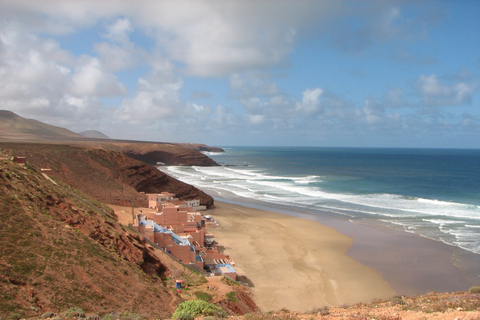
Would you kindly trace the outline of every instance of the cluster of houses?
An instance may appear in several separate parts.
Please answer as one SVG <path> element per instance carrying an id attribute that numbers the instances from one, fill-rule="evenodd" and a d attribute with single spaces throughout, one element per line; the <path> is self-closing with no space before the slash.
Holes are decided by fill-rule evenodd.
<path id="1" fill-rule="evenodd" d="M 200 205 L 200 200 L 193 200 L 183 201 L 175 198 L 175 194 L 164 192 L 160 194 L 147 194 L 149 205 L 149 210 L 138 214 L 132 226 L 136 230 L 156 245 L 184 264 L 194 268 L 209 276 L 224 275 L 237 281 L 237 273 L 233 267 L 234 263 L 229 257 L 223 253 L 223 247 L 219 246 L 215 240 L 214 235 L 207 231 L 207 228 L 215 227 L 217 223 L 211 216 L 200 214 L 207 208 Z"/>

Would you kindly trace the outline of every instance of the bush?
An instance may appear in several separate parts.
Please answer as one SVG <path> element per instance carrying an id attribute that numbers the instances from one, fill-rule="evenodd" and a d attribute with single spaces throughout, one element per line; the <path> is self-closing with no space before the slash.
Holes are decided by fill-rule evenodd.
<path id="1" fill-rule="evenodd" d="M 190 315 L 194 317 L 198 315 L 209 316 L 218 316 L 223 317 L 225 314 L 221 308 L 211 303 L 201 300 L 188 300 L 190 301 L 185 301 L 180 304 L 175 311 L 172 316 L 174 319 L 185 320 L 189 320 L 185 314 Z"/>
<path id="2" fill-rule="evenodd" d="M 197 291 L 194 293 L 199 300 L 201 300 L 209 302 L 211 301 L 213 297 L 209 294 L 201 291 Z"/>
<path id="3" fill-rule="evenodd" d="M 401 297 L 397 296 L 396 296 L 394 297 L 393 297 L 390 303 L 392 304 L 390 305 L 405 305 L 406 303 Z"/>
<path id="4" fill-rule="evenodd" d="M 478 286 L 473 286 L 469 289 L 469 293 L 472 294 L 476 294 L 480 293 L 480 287 Z"/>

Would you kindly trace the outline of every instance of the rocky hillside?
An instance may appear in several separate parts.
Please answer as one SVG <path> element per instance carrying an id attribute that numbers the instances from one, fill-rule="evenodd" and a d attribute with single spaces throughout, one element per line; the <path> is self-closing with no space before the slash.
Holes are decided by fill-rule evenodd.
<path id="1" fill-rule="evenodd" d="M 174 193 L 181 199 L 200 199 L 202 205 L 213 207 L 213 198 L 197 188 L 179 181 L 161 172 L 154 167 L 143 162 L 130 158 L 119 152 L 93 146 L 77 146 L 57 144 L 25 143 L 16 143 L 0 142 L 0 148 L 12 155 L 26 157 L 28 162 L 39 169 L 46 168 L 51 170 L 50 174 L 64 182 L 82 191 L 100 202 L 118 205 L 131 205 L 132 200 L 135 206 L 147 206 L 146 196 L 139 192 L 152 193 L 159 193 L 165 191 Z"/>
<path id="2" fill-rule="evenodd" d="M 172 267 L 182 269 L 180 265 L 175 266 L 164 263 L 164 253 L 147 245 L 142 237 L 120 226 L 111 210 L 80 192 L 63 183 L 50 181 L 37 170 L 31 167 L 24 168 L 9 161 L 0 160 L 0 216 L 0 311 L 0 315 L 18 314 L 24 317 L 76 306 L 96 312 L 107 312 L 113 310 L 146 310 L 164 317 L 170 314 L 181 300 L 169 291 L 164 283 Z M 200 281 L 195 275 L 188 273 L 196 281 Z"/>
<path id="3" fill-rule="evenodd" d="M 194 299 L 197 292 L 209 291 L 205 279 L 172 259 L 168 255 L 145 242 L 144 238 L 133 231 L 118 224 L 111 209 L 55 177 L 51 177 L 32 166 L 24 166 L 12 162 L 3 150 L 0 154 L 0 319 L 39 318 L 78 308 L 96 316 L 132 312 L 148 319 L 169 318 L 179 303 L 186 299 Z M 256 311 L 256 306 L 246 293 L 246 288 L 238 286 L 211 292 L 212 298 L 229 314 Z M 178 294 L 174 288 L 176 279 L 182 279 L 189 288 L 188 292 Z M 218 295 L 219 291 L 234 292 L 236 297 L 242 297 L 235 304 L 224 296 Z"/>

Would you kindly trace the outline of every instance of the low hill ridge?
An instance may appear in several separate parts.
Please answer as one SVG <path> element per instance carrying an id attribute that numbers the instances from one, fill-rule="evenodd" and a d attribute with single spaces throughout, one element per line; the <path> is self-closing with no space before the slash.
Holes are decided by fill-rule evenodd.
<path id="1" fill-rule="evenodd" d="M 8 110 L 0 110 L 0 137 L 5 139 L 26 140 L 34 139 L 45 140 L 64 140 L 69 139 L 82 138 L 82 136 L 64 128 L 46 124 L 42 122 L 32 119 L 25 119 Z"/>
<path id="2" fill-rule="evenodd" d="M 84 136 L 63 128 L 50 125 L 36 120 L 26 119 L 21 117 L 10 111 L 4 110 L 0 110 L 0 141 L 24 143 L 39 143 L 64 144 L 90 146 L 109 149 L 123 153 L 138 160 L 154 165 L 160 164 L 171 165 L 187 165 L 210 166 L 217 166 L 218 164 L 202 152 L 206 151 L 223 152 L 223 149 L 209 146 L 203 144 L 183 143 L 169 143 L 110 139 L 97 131 L 86 131 L 86 135 L 91 137 Z"/>

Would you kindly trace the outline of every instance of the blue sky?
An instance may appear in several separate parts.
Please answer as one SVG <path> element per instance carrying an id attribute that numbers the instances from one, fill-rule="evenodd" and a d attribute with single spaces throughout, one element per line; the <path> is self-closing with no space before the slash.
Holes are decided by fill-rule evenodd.
<path id="1" fill-rule="evenodd" d="M 471 0 L 451 1 L 273 1 L 121 1 L 70 1 L 0 0 L 0 108 L 78 132 L 91 129 L 100 131 L 113 138 L 170 142 L 195 142 L 219 146 L 240 145 L 480 148 L 480 1 Z"/>

